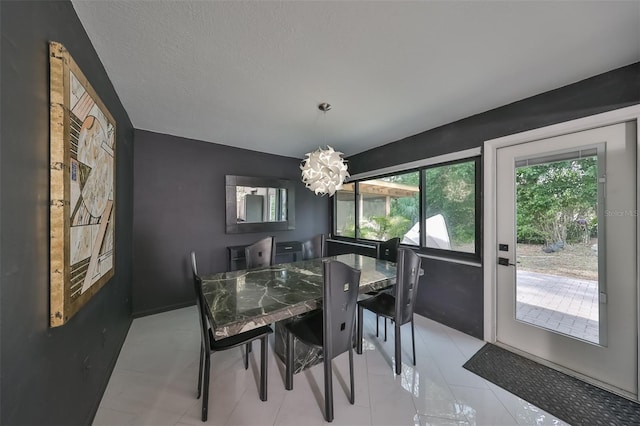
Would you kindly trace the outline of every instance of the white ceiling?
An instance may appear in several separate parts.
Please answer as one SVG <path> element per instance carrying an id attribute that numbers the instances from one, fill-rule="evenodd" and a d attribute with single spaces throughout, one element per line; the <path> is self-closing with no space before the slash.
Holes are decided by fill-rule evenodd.
<path id="1" fill-rule="evenodd" d="M 73 4 L 135 128 L 299 158 L 320 145 L 328 144 L 350 155 L 602 73 L 640 60 L 640 2 L 586 1 L 521 2 L 383 1 L 89 1 L 73 0 Z M 324 116 L 316 107 L 325 100 L 334 108 Z"/>

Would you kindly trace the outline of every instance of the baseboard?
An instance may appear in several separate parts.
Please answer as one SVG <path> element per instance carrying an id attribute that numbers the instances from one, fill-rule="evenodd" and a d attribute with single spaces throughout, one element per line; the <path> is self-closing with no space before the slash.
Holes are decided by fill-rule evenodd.
<path id="1" fill-rule="evenodd" d="M 134 319 L 142 317 L 156 314 L 173 310 L 187 307 L 195 305 L 195 301 L 191 301 L 189 302 L 182 302 L 177 304 L 166 306 L 149 309 L 135 312 L 132 312 L 132 318 Z"/>

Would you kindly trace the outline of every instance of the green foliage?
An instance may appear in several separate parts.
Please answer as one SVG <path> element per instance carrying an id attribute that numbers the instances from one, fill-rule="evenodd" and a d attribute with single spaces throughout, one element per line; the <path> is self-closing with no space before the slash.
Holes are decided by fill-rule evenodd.
<path id="1" fill-rule="evenodd" d="M 338 235 L 345 237 L 348 237 L 355 238 L 355 225 L 352 221 L 343 227 L 343 229 L 339 232 L 342 232 Z"/>
<path id="2" fill-rule="evenodd" d="M 430 168 L 425 171 L 426 177 L 424 192 L 425 196 L 426 218 L 442 213 L 447 224 L 452 246 L 459 246 L 471 243 L 475 240 L 476 223 L 475 198 L 475 161 L 469 161 L 460 163 L 452 164 Z M 379 240 L 385 240 L 394 237 L 403 237 L 413 225 L 419 221 L 420 213 L 420 196 L 417 192 L 411 197 L 392 198 L 390 202 L 390 216 L 375 215 L 367 218 L 360 223 L 359 238 Z M 380 179 L 386 181 L 416 187 L 420 187 L 420 172 L 412 172 L 399 175 L 390 176 Z M 343 230 L 341 235 L 353 237 L 355 233 L 350 225 Z"/>
<path id="3" fill-rule="evenodd" d="M 572 242 L 583 241 L 585 233 L 589 233 L 589 227 L 597 226 L 596 204 L 597 200 L 597 161 L 595 157 L 583 159 L 569 160 L 517 168 L 516 172 L 517 220 L 517 242 L 543 243 L 549 244 L 558 241 Z M 577 225 L 577 219 L 585 219 L 588 224 L 586 229 Z"/>
<path id="4" fill-rule="evenodd" d="M 361 238 L 383 241 L 395 237 L 402 238 L 404 235 L 410 228 L 412 224 L 408 219 L 401 216 L 374 216 L 369 219 L 367 224 L 361 226 L 360 230 Z"/>
<path id="5" fill-rule="evenodd" d="M 471 161 L 426 169 L 426 210 L 427 218 L 441 213 L 445 219 L 453 246 L 473 242 L 475 237 L 475 162 Z"/>
<path id="6" fill-rule="evenodd" d="M 528 223 L 518 226 L 517 235 L 517 240 L 519 243 L 536 244 L 545 244 L 546 240 L 545 234 L 536 226 Z"/>
<path id="7" fill-rule="evenodd" d="M 390 212 L 390 216 L 400 216 L 415 224 L 419 219 L 419 193 L 416 192 L 412 197 L 393 198 L 391 201 Z M 406 173 L 406 174 L 390 176 L 383 178 L 384 181 L 396 183 L 411 186 L 418 188 L 420 175 L 419 172 Z"/>
<path id="8" fill-rule="evenodd" d="M 419 219 L 419 196 L 417 193 L 412 197 L 396 198 L 391 200 L 391 205 L 390 212 L 391 216 L 399 216 L 405 218 L 409 221 L 413 223 L 417 222 Z"/>
<path id="9" fill-rule="evenodd" d="M 389 216 L 379 216 L 379 215 L 368 217 L 365 222 L 360 224 L 360 237 L 365 239 L 386 240 L 395 237 L 402 238 L 411 227 L 415 223 L 419 221 L 419 194 L 417 191 L 413 196 L 409 197 L 392 198 L 390 201 L 390 212 Z M 382 178 L 381 180 L 415 187 L 419 187 L 419 172 L 412 172 L 399 175 L 395 175 Z"/>
<path id="10" fill-rule="evenodd" d="M 382 178 L 381 180 L 412 186 L 419 187 L 419 172 L 415 171 L 417 172 L 412 172 L 399 175 L 395 175 Z"/>

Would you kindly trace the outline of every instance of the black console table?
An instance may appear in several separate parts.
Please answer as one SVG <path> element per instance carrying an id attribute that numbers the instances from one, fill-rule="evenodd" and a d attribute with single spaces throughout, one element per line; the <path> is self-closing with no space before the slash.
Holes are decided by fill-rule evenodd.
<path id="1" fill-rule="evenodd" d="M 302 243 L 298 241 L 288 241 L 286 242 L 276 242 L 275 247 L 275 263 L 288 263 L 302 260 Z M 229 271 L 241 270 L 246 268 L 245 255 L 244 249 L 249 245 L 241 245 L 237 246 L 227 246 L 229 260 L 228 267 Z"/>

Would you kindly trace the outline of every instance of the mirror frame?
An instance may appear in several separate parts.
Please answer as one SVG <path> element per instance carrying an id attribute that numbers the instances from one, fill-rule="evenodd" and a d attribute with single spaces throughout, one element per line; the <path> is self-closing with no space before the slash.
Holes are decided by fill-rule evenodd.
<path id="1" fill-rule="evenodd" d="M 265 232 L 291 230 L 295 229 L 295 183 L 287 179 L 264 177 L 255 177 L 231 175 L 225 175 L 226 201 L 226 233 L 242 233 Z M 237 222 L 237 207 L 236 186 L 245 186 L 275 188 L 285 188 L 287 191 L 287 220 L 275 222 Z"/>

